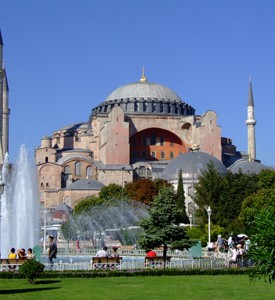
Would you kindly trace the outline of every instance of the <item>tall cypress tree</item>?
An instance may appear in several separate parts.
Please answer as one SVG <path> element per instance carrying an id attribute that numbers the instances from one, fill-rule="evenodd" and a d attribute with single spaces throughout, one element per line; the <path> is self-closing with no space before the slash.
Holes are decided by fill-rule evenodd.
<path id="1" fill-rule="evenodd" d="M 179 170 L 178 179 L 178 184 L 176 197 L 177 201 L 178 209 L 179 207 L 180 214 L 178 217 L 178 221 L 181 223 L 189 224 L 189 219 L 186 213 L 185 199 L 185 195 L 183 185 L 182 169 Z"/>

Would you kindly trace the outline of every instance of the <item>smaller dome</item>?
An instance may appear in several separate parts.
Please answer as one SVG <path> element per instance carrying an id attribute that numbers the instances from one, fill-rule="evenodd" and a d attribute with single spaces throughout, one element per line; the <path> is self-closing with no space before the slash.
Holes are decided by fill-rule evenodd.
<path id="1" fill-rule="evenodd" d="M 99 190 L 103 187 L 105 186 L 105 185 L 98 181 L 89 179 L 82 179 L 74 182 L 65 189 L 70 190 Z"/>
<path id="2" fill-rule="evenodd" d="M 180 155 L 170 161 L 162 173 L 160 177 L 168 181 L 173 180 L 177 180 L 181 168 L 182 172 L 183 178 L 187 179 L 198 178 L 202 171 L 206 170 L 208 163 L 213 162 L 215 167 L 219 174 L 226 174 L 227 170 L 223 163 L 215 157 L 207 153 L 198 151 L 197 152 L 189 152 Z"/>
<path id="3" fill-rule="evenodd" d="M 68 205 L 64 203 L 63 203 L 59 205 L 55 208 L 56 213 L 57 211 L 60 212 L 66 212 L 71 213 L 73 211 L 71 207 Z"/>
<path id="4" fill-rule="evenodd" d="M 244 159 L 240 159 L 238 160 L 228 168 L 232 173 L 236 173 L 240 172 L 248 174 L 259 174 L 262 170 L 266 169 L 270 169 L 271 168 L 257 161 L 249 161 Z"/>
<path id="5" fill-rule="evenodd" d="M 51 137 L 46 135 L 47 136 L 43 136 L 42 139 L 43 140 L 51 140 L 52 138 Z"/>

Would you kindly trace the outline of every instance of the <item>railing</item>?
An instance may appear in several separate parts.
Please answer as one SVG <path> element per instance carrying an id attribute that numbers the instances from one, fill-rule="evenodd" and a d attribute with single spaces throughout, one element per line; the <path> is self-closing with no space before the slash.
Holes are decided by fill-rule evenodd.
<path id="1" fill-rule="evenodd" d="M 166 263 L 166 268 L 175 268 L 186 269 L 203 268 L 207 269 L 224 268 L 229 268 L 229 260 L 225 258 L 220 258 L 214 257 L 193 259 L 191 258 L 187 259 L 175 258 L 172 257 L 170 261 Z M 60 261 L 54 263 L 53 268 L 50 263 L 45 263 L 45 269 L 58 270 L 56 271 L 73 270 L 92 270 L 92 262 L 71 262 L 69 263 Z M 144 269 L 146 268 L 145 263 L 144 257 L 137 257 L 133 258 L 129 257 L 122 257 L 121 268 L 123 270 L 133 270 Z"/>

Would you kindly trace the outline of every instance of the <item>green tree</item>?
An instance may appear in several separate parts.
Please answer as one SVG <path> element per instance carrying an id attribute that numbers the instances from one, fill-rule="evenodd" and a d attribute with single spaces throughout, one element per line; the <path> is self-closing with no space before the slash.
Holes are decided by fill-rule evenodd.
<path id="1" fill-rule="evenodd" d="M 271 189 L 261 189 L 256 193 L 246 198 L 242 204 L 242 205 L 239 217 L 241 221 L 245 224 L 246 227 L 250 227 L 255 218 L 260 212 L 263 208 L 268 208 L 272 206 L 275 201 L 275 188 Z"/>
<path id="2" fill-rule="evenodd" d="M 104 201 L 100 198 L 95 196 L 91 196 L 77 203 L 74 209 L 74 214 L 80 214 L 86 212 L 87 212 L 93 207 L 101 204 Z"/>
<path id="3" fill-rule="evenodd" d="M 269 188 L 275 188 L 275 171 L 270 169 L 264 169 L 266 170 L 262 170 L 258 175 L 258 184 L 260 188 L 268 189 Z"/>
<path id="4" fill-rule="evenodd" d="M 259 279 L 263 277 L 270 283 L 275 280 L 275 224 L 274 220 L 275 210 L 275 206 L 274 202 L 268 209 L 263 209 L 255 218 L 253 222 L 252 229 L 251 242 L 251 246 L 248 254 L 250 258 L 255 264 L 255 268 L 253 268 L 250 276 L 252 280 Z"/>
<path id="5" fill-rule="evenodd" d="M 158 247 L 163 247 L 163 256 L 166 257 L 168 248 L 169 247 L 172 249 L 181 249 L 179 250 L 187 249 L 191 247 L 193 243 L 188 236 L 184 228 L 179 226 L 177 222 L 177 217 L 179 213 L 179 209 L 177 204 L 175 195 L 172 187 L 165 187 L 159 191 L 158 195 L 154 197 L 153 204 L 149 211 L 149 217 L 141 220 L 140 225 L 144 230 L 144 232 L 139 239 L 139 244 L 145 249 L 152 249 Z"/>
<path id="6" fill-rule="evenodd" d="M 195 186 L 195 192 L 196 190 L 195 198 L 195 202 L 198 206 L 197 215 L 198 221 L 202 225 L 206 224 L 208 220 L 206 210 L 209 205 L 212 210 L 211 221 L 215 224 L 217 224 L 219 213 L 219 206 L 221 191 L 223 188 L 223 178 L 218 172 L 215 167 L 213 162 L 210 162 L 205 170 L 204 169 L 198 179 L 198 182 Z"/>
<path id="7" fill-rule="evenodd" d="M 122 199 L 123 197 L 123 195 L 122 186 L 115 184 L 109 184 L 109 185 L 102 188 L 101 189 L 99 193 L 99 195 L 100 199 L 105 200 L 115 200 Z"/>
<path id="8" fill-rule="evenodd" d="M 178 179 L 178 184 L 176 197 L 177 199 L 177 204 L 180 211 L 180 213 L 178 221 L 181 223 L 187 224 L 189 223 L 189 219 L 186 213 L 185 197 L 183 185 L 182 169 L 179 170 Z"/>

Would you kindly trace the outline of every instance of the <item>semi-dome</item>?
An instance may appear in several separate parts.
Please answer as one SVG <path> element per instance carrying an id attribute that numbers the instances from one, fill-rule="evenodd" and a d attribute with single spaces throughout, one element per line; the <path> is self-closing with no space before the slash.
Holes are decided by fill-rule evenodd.
<path id="1" fill-rule="evenodd" d="M 140 81 L 124 85 L 113 91 L 100 105 L 93 109 L 91 117 L 98 114 L 107 114 L 111 111 L 113 107 L 119 106 L 128 114 L 145 114 L 178 115 L 195 115 L 195 109 L 191 106 L 182 101 L 180 97 L 175 92 L 163 85 L 157 83 L 149 82 L 143 73 Z"/>
<path id="2" fill-rule="evenodd" d="M 236 173 L 240 172 L 248 174 L 259 174 L 262 170 L 267 169 L 271 169 L 271 168 L 257 161 L 251 161 L 243 159 L 240 159 L 238 160 L 228 168 L 232 173 Z"/>
<path id="3" fill-rule="evenodd" d="M 174 180 L 178 180 L 179 172 L 182 169 L 182 174 L 185 179 L 189 178 L 189 179 L 193 178 L 197 179 L 203 170 L 206 170 L 209 163 L 213 162 L 214 166 L 220 175 L 226 174 L 227 170 L 223 163 L 215 157 L 207 153 L 198 151 L 189 152 L 182 154 L 171 160 L 165 168 L 161 175 L 161 179 L 162 178 L 169 181 Z"/>

